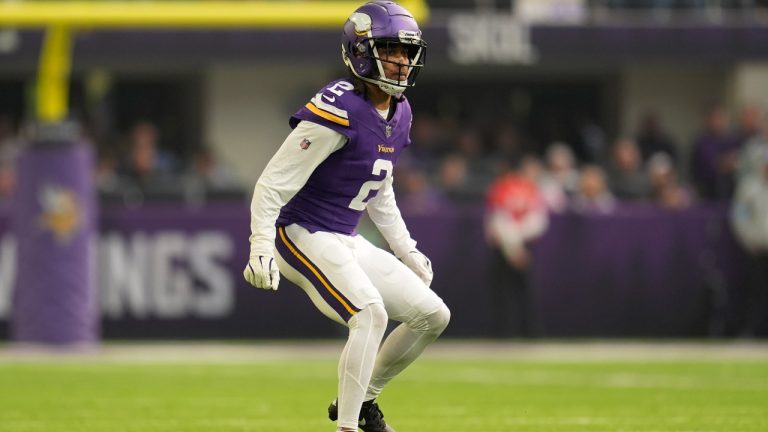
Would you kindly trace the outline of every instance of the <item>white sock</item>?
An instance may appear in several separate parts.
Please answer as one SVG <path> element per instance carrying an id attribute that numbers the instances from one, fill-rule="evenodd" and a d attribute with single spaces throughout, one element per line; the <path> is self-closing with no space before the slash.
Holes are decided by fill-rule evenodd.
<path id="1" fill-rule="evenodd" d="M 420 356 L 424 349 L 440 335 L 448 324 L 450 317 L 450 313 L 447 307 L 443 305 L 440 309 L 429 315 L 421 317 L 399 325 L 385 340 L 377 357 L 375 367 L 364 400 L 368 401 L 377 397 L 387 383 Z"/>
<path id="2" fill-rule="evenodd" d="M 337 426 L 338 430 L 345 428 L 357 430 L 360 410 L 369 383 L 376 359 L 377 352 L 385 331 L 388 319 L 386 312 L 382 304 L 370 304 L 353 316 L 348 322 L 349 334 L 347 342 L 342 352 L 338 366 L 339 387 L 338 392 L 338 415 Z"/>

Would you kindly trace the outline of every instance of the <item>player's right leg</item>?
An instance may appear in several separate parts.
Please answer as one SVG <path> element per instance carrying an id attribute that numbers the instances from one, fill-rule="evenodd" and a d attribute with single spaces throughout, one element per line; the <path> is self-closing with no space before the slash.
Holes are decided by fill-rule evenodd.
<path id="1" fill-rule="evenodd" d="M 303 289 L 318 309 L 325 315 L 349 328 L 349 335 L 338 365 L 339 386 L 338 391 L 338 417 L 337 426 L 339 431 L 357 430 L 359 413 L 368 387 L 380 343 L 386 329 L 388 318 L 381 296 L 356 261 L 352 247 L 354 243 L 350 237 L 333 233 L 321 232 L 312 233 L 295 224 L 287 227 L 279 227 L 276 242 L 278 267 L 286 278 Z"/>

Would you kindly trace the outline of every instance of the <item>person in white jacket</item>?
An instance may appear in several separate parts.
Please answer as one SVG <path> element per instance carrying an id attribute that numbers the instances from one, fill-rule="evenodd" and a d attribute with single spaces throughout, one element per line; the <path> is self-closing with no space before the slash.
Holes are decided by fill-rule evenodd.
<path id="1" fill-rule="evenodd" d="M 741 331 L 746 336 L 768 336 L 768 145 L 759 152 L 750 151 L 756 159 L 753 171 L 740 178 L 732 205 L 730 218 L 736 237 L 747 253 L 748 261 L 748 279 L 745 303 L 747 309 L 744 317 L 745 322 Z"/>

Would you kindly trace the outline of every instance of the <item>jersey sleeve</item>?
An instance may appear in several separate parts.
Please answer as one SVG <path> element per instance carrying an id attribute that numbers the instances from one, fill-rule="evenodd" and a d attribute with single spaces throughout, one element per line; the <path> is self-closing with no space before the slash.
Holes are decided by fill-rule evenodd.
<path id="1" fill-rule="evenodd" d="M 332 92 L 327 87 L 319 92 L 290 118 L 289 123 L 293 129 L 302 121 L 309 121 L 323 126 L 345 136 L 350 140 L 352 137 L 353 130 L 350 126 L 350 117 L 349 112 L 344 103 L 345 97 Z"/>
<path id="2" fill-rule="evenodd" d="M 415 249 L 416 241 L 412 239 L 396 203 L 394 191 L 392 184 L 393 180 L 392 176 L 388 176 L 376 196 L 369 200 L 366 208 L 369 216 L 389 245 L 391 249 L 398 258 L 405 256 L 411 251 Z"/>
<path id="3" fill-rule="evenodd" d="M 321 163 L 332 153 L 341 148 L 346 143 L 346 138 L 338 133 L 325 127 L 309 122 L 301 122 L 288 136 L 280 148 L 267 165 L 255 186 L 251 204 L 251 229 L 250 244 L 252 257 L 260 255 L 271 256 L 274 246 L 275 232 L 275 224 L 281 208 L 302 188 L 316 168 Z"/>

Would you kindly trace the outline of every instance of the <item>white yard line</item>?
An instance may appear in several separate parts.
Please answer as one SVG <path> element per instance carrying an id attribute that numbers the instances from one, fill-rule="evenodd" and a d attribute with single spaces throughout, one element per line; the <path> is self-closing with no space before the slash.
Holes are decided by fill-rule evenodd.
<path id="1" fill-rule="evenodd" d="M 429 356 L 457 359 L 466 358 L 504 359 L 565 362 L 572 361 L 645 361 L 698 360 L 706 361 L 727 360 L 768 360 L 768 342 L 744 341 L 720 341 L 716 342 L 704 341 L 610 341 L 600 340 L 598 341 L 549 341 L 535 342 L 455 341 L 439 343 L 429 349 Z"/>
<path id="2" fill-rule="evenodd" d="M 752 377 L 743 378 L 730 378 L 726 380 L 702 380 L 700 375 L 692 374 L 672 374 L 640 372 L 605 372 L 598 375 L 589 375 L 576 371 L 546 370 L 540 369 L 532 371 L 528 368 L 516 369 L 513 365 L 504 370 L 487 370 L 479 366 L 467 367 L 452 371 L 450 375 L 425 372 L 398 377 L 402 381 L 429 384 L 461 383 L 467 384 L 554 387 L 569 387 L 579 389 L 593 388 L 606 389 L 622 388 L 627 389 L 690 390 L 763 391 L 768 390 L 768 383 L 764 380 L 756 380 Z"/>
<path id="3" fill-rule="evenodd" d="M 477 340 L 443 340 L 429 347 L 425 354 L 425 358 L 455 360 L 494 360 L 558 362 L 607 361 L 715 361 L 736 360 L 753 361 L 768 360 L 768 343 L 739 341 L 727 342 L 698 342 L 684 341 L 638 342 L 631 341 L 505 342 Z M 54 348 L 37 346 L 5 345 L 0 346 L 0 363 L 19 362 L 73 361 L 157 363 L 242 363 L 281 360 L 299 360 L 308 358 L 336 360 L 343 346 L 344 340 L 303 341 L 297 340 L 275 341 L 258 340 L 250 342 L 213 342 L 209 341 L 191 342 L 110 342 L 97 346 L 76 347 L 71 349 Z"/>

